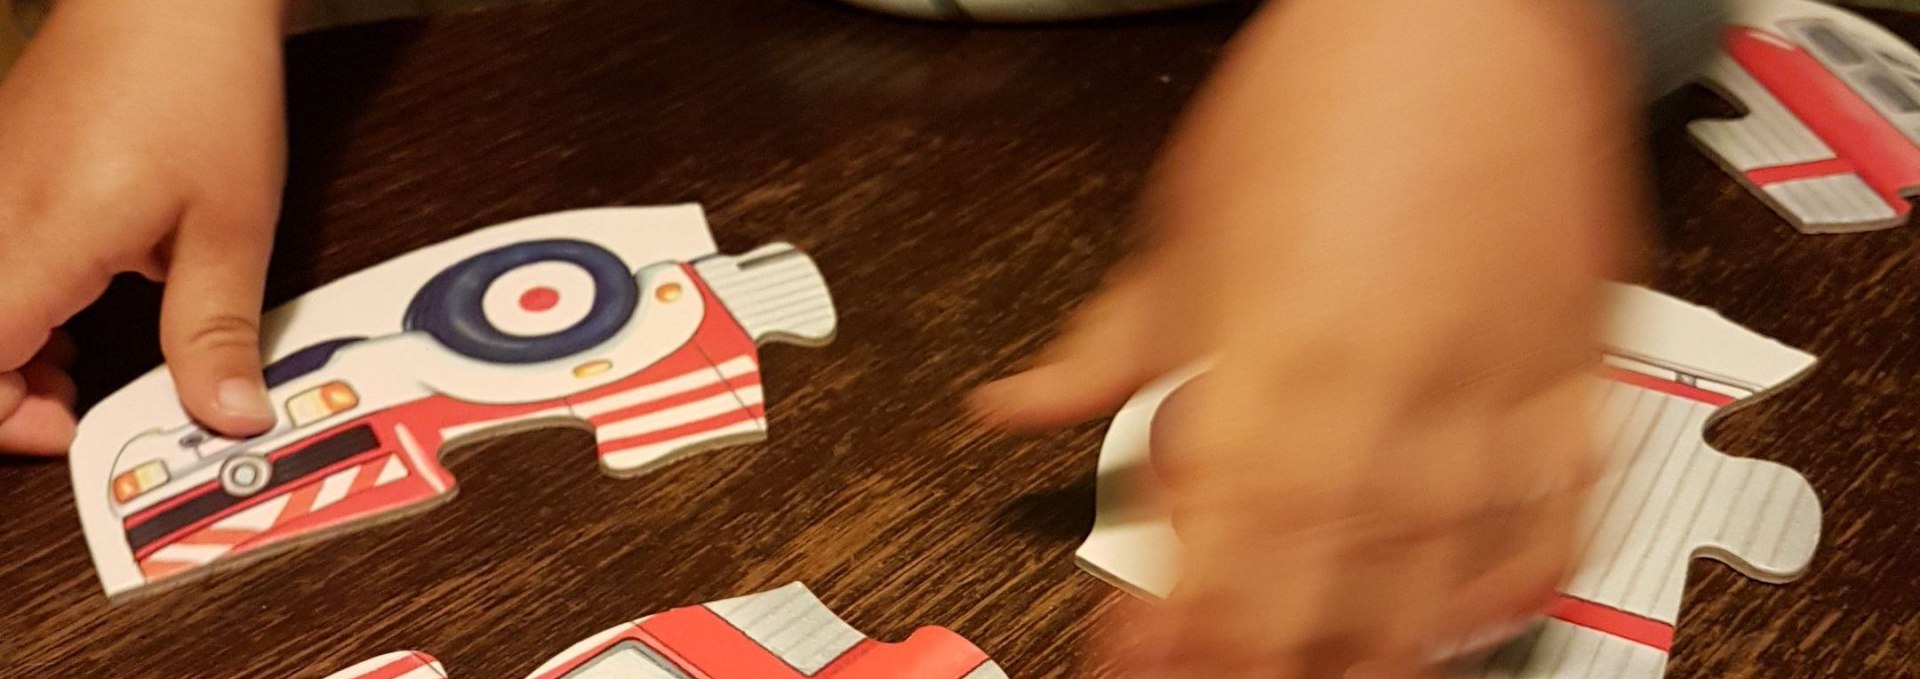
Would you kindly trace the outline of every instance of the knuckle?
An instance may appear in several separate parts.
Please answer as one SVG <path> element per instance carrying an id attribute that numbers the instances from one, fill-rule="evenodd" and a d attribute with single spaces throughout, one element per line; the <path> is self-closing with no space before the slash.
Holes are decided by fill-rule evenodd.
<path id="1" fill-rule="evenodd" d="M 205 353 L 246 350 L 252 351 L 258 344 L 259 324 L 257 319 L 241 314 L 222 313 L 210 316 L 195 323 L 179 340 L 173 349 Z"/>

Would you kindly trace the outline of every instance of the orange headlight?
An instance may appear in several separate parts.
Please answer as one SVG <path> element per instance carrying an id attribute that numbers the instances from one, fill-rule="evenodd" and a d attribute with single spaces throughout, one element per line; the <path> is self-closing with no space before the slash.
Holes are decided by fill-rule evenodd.
<path id="1" fill-rule="evenodd" d="M 353 408 L 359 404 L 358 395 L 345 383 L 335 381 L 300 393 L 286 400 L 285 408 L 293 427 L 297 428 Z"/>
<path id="2" fill-rule="evenodd" d="M 115 477 L 111 485 L 114 498 L 117 503 L 126 503 L 166 483 L 170 477 L 162 461 L 155 460 L 140 465 Z"/>

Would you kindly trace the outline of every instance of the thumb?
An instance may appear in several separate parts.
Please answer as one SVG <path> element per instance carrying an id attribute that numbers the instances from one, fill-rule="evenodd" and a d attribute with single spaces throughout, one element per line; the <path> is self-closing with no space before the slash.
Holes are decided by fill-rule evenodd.
<path id="1" fill-rule="evenodd" d="M 272 239 L 271 220 L 227 219 L 189 209 L 175 237 L 168 268 L 161 315 L 161 345 L 182 404 L 193 419 L 227 436 L 252 436 L 273 427 L 276 418 L 266 396 L 259 345 L 260 309 Z"/>

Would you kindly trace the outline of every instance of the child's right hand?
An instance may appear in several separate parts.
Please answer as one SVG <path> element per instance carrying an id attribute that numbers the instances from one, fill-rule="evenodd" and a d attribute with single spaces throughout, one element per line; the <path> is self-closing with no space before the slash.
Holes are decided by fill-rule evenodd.
<path id="1" fill-rule="evenodd" d="M 284 175 L 281 42 L 284 5 L 260 0 L 202 0 L 190 11 L 165 3 L 112 0 L 62 0 L 0 88 L 0 451 L 60 455 L 73 437 L 72 382 L 63 372 L 64 350 L 50 340 L 57 328 L 98 296 L 116 273 L 135 272 L 165 283 L 160 339 L 185 409 L 197 420 L 227 435 L 259 434 L 274 423 L 262 380 L 257 334 L 262 291 Z"/>

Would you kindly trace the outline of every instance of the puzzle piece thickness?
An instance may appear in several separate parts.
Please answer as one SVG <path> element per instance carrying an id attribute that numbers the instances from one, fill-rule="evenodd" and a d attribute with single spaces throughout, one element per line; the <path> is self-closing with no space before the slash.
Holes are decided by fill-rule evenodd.
<path id="1" fill-rule="evenodd" d="M 583 640 L 537 668 L 528 679 L 802 679 L 833 677 L 837 679 L 1006 679 L 1006 674 L 976 646 L 946 628 L 926 627 L 915 631 L 906 641 L 891 645 L 869 639 L 837 617 L 804 586 L 796 583 L 768 592 L 673 610 L 626 623 Z M 438 662 L 431 663 L 432 674 L 423 673 L 422 653 L 397 653 L 354 666 L 327 679 L 440 679 Z"/>
<path id="2" fill-rule="evenodd" d="M 1907 198 L 1920 184 L 1920 53 L 1895 35 L 1852 13 L 1811 0 L 1742 0 L 1726 37 L 1724 51 L 1710 67 L 1704 81 L 1749 111 L 1743 119 L 1694 121 L 1689 134 L 1717 161 L 1802 232 L 1841 233 L 1892 227 L 1906 222 L 1912 209 Z"/>
<path id="3" fill-rule="evenodd" d="M 456 480 L 438 460 L 450 443 L 556 424 L 592 429 L 603 468 L 613 474 L 639 474 L 698 450 L 764 439 L 766 420 L 757 344 L 773 341 L 818 345 L 832 338 L 836 322 L 829 292 L 813 261 L 793 247 L 777 243 L 737 256 L 717 254 L 697 206 L 582 211 L 543 216 L 479 231 L 406 255 L 320 288 L 270 314 L 269 398 L 282 409 L 276 429 L 244 442 L 217 437 L 188 421 L 162 367 L 100 403 L 84 420 L 71 455 L 77 504 L 103 585 L 109 596 L 262 553 L 265 549 L 429 504 L 452 494 Z"/>
<path id="4" fill-rule="evenodd" d="M 1595 382 L 1596 443 L 1614 462 L 1589 504 L 1582 530 L 1585 562 L 1532 634 L 1459 671 L 1460 676 L 1655 679 L 1662 676 L 1677 622 L 1689 561 L 1701 557 L 1723 561 L 1748 576 L 1771 582 L 1791 581 L 1807 568 L 1819 537 L 1820 506 L 1809 484 L 1798 473 L 1774 463 L 1727 456 L 1705 445 L 1704 432 L 1712 418 L 1729 406 L 1784 383 L 1813 364 L 1811 357 L 1733 325 L 1711 312 L 1643 289 L 1618 287 L 1612 349 Z M 1096 575 L 1144 596 L 1163 597 L 1172 588 L 1177 537 L 1164 518 L 1129 507 L 1124 478 L 1145 463 L 1154 412 L 1191 374 L 1184 373 L 1145 390 L 1116 417 L 1101 454 L 1100 509 L 1093 532 L 1077 554 L 1082 565 Z"/>

